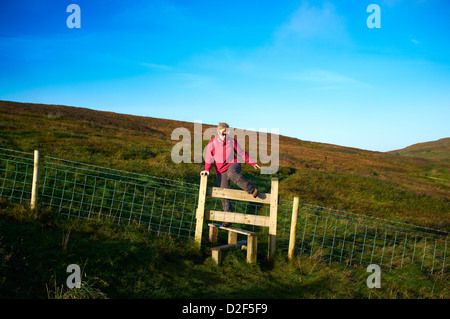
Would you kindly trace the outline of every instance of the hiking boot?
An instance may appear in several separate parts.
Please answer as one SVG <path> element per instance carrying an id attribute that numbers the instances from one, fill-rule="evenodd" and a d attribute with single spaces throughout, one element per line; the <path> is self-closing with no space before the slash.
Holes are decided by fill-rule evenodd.
<path id="1" fill-rule="evenodd" d="M 224 222 L 222 226 L 225 227 L 230 227 L 231 225 L 231 223 L 229 222 Z"/>
<path id="2" fill-rule="evenodd" d="M 257 188 L 256 187 L 252 194 L 255 199 L 257 197 L 259 193 Z"/>

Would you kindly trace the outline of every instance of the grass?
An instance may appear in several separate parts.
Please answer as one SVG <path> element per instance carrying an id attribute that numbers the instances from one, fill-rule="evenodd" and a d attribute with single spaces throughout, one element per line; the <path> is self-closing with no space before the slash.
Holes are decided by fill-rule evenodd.
<path id="1" fill-rule="evenodd" d="M 429 196 L 417 192 L 391 181 L 365 176 L 355 175 L 338 172 L 321 171 L 317 172 L 307 170 L 303 170 L 286 178 L 282 184 L 281 192 L 288 194 L 297 194 L 304 202 L 306 198 L 308 203 L 362 214 L 368 214 L 377 217 L 391 219 L 404 222 L 449 231 L 448 214 L 450 210 L 449 201 L 445 198 Z"/>
<path id="2" fill-rule="evenodd" d="M 382 273 L 382 289 L 368 289 L 365 283 L 368 275 L 363 267 L 355 268 L 336 263 L 328 264 L 318 254 L 307 257 L 298 256 L 290 263 L 280 251 L 273 266 L 264 262 L 264 252 L 261 248 L 258 265 L 245 264 L 245 251 L 234 250 L 226 252 L 222 267 L 214 266 L 207 246 L 199 252 L 191 241 L 150 233 L 137 227 L 120 227 L 106 220 L 88 222 L 80 220 L 63 218 L 47 207 L 37 214 L 21 206 L 13 206 L 0 201 L 0 298 L 15 298 L 449 298 L 448 278 L 425 274 L 415 265 Z M 442 158 L 443 152 L 439 151 L 439 160 L 434 159 L 428 146 L 426 158 L 367 151 L 301 140 L 280 136 L 280 168 L 276 176 L 280 179 L 280 196 L 288 200 L 299 195 L 301 202 L 450 231 L 450 164 Z M 170 155 L 171 148 L 177 142 L 169 140 L 173 128 L 185 126 L 192 131 L 192 123 L 140 117 L 76 108 L 0 101 L 0 147 L 30 152 L 38 148 L 44 155 L 144 174 L 198 183 L 198 174 L 203 168 L 203 164 L 173 164 Z M 82 289 L 76 291 L 65 288 L 66 266 L 77 263 L 83 270 Z M 270 179 L 244 164 L 243 173 L 263 191 L 270 191 Z"/>
<path id="3" fill-rule="evenodd" d="M 54 299 L 115 298 L 150 298 L 154 299 L 165 298 L 197 299 L 208 298 L 273 298 L 286 299 L 309 298 L 349 298 L 421 298 L 446 299 L 450 297 L 448 279 L 422 273 L 418 267 L 413 265 L 397 270 L 382 273 L 381 289 L 370 289 L 365 285 L 368 274 L 363 267 L 350 267 L 340 264 L 328 264 L 317 255 L 310 258 L 298 256 L 289 262 L 283 254 L 278 254 L 273 266 L 264 262 L 264 256 L 258 256 L 261 261 L 256 264 L 246 264 L 244 251 L 232 250 L 225 253 L 222 266 L 216 266 L 210 256 L 208 246 L 199 252 L 192 241 L 184 241 L 164 235 L 155 235 L 139 228 L 117 226 L 105 221 L 88 221 L 64 218 L 48 209 L 37 214 L 21 206 L 11 206 L 3 202 L 0 212 L 0 298 L 49 298 Z M 67 278 L 66 267 L 74 262 L 82 268 L 82 287 L 78 289 L 68 289 L 65 284 Z"/>
<path id="4" fill-rule="evenodd" d="M 400 221 L 416 223 L 423 226 L 450 231 L 450 165 L 448 161 L 434 160 L 429 149 L 434 145 L 437 154 L 442 154 L 447 138 L 427 146 L 427 158 L 421 158 L 369 151 L 301 140 L 280 135 L 280 169 L 276 175 L 280 180 L 280 187 L 284 197 L 300 196 L 301 201 Z M 203 164 L 174 164 L 171 158 L 171 149 L 178 141 L 171 141 L 171 131 L 178 127 L 187 127 L 192 133 L 193 123 L 134 116 L 72 107 L 32 104 L 0 101 L 0 147 L 29 151 L 39 149 L 44 156 L 49 156 L 102 166 L 195 183 L 199 181 L 198 173 L 203 169 Z M 270 179 L 244 164 L 242 172 L 264 190 L 268 190 Z M 203 129 L 211 127 L 203 124 Z"/>
<path id="5" fill-rule="evenodd" d="M 390 153 L 404 156 L 425 158 L 440 161 L 450 161 L 450 138 L 444 138 L 439 140 L 431 142 L 420 143 L 409 146 L 401 150 L 391 151 Z"/>

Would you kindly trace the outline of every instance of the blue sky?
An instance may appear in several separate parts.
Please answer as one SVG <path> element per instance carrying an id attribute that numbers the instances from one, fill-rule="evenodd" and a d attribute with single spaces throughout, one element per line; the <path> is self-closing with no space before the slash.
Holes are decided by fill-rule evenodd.
<path id="1" fill-rule="evenodd" d="M 400 0 L 290 1 L 99 1 L 72 0 L 68 1 L 7 0 L 0 2 L 0 100 L 69 105 L 129 114 L 214 124 L 225 120 L 233 127 L 248 129 L 279 129 L 280 134 L 306 140 L 380 151 L 394 150 L 413 144 L 450 136 L 450 2 L 443 0 L 404 1 Z M 71 29 L 66 26 L 67 6 L 73 2 L 81 7 L 81 29 Z M 372 3 L 380 5 L 381 29 L 367 28 L 367 6 Z"/>

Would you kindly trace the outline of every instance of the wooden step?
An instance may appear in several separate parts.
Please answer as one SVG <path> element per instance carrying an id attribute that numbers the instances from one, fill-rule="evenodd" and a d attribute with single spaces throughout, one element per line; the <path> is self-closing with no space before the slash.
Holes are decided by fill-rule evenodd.
<path id="1" fill-rule="evenodd" d="M 215 228 L 223 229 L 228 231 L 237 233 L 245 235 L 249 235 L 258 236 L 258 233 L 257 233 L 250 231 L 236 228 L 232 227 L 225 227 L 220 224 L 210 223 L 209 222 L 208 226 L 217 227 Z"/>
<path id="2" fill-rule="evenodd" d="M 219 264 L 220 266 L 222 257 L 221 255 L 222 251 L 236 247 L 243 246 L 247 244 L 247 240 L 243 240 L 239 241 L 235 244 L 229 244 L 218 246 L 211 248 L 212 253 L 212 257 L 214 261 L 215 261 L 218 266 Z"/>
<path id="3" fill-rule="evenodd" d="M 210 249 L 212 250 L 225 250 L 233 248 L 238 246 L 242 246 L 247 244 L 247 240 L 243 240 L 239 241 L 235 244 L 227 244 L 219 246 L 217 246 Z"/>

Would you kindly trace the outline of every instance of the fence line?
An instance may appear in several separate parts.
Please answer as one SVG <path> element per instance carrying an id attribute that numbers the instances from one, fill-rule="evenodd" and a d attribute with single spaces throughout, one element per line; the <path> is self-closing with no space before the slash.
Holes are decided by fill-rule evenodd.
<path id="1" fill-rule="evenodd" d="M 409 264 L 416 264 L 423 270 L 445 274 L 449 269 L 447 249 L 448 232 L 399 222 L 362 215 L 344 212 L 305 203 L 300 203 L 297 221 L 295 249 L 298 254 L 316 258 L 329 262 L 338 262 L 350 265 L 365 265 L 376 264 L 387 269 L 401 268 Z M 292 202 L 282 201 L 281 215 L 283 220 L 280 235 L 284 238 L 289 237 L 290 227 L 290 217 L 292 213 Z M 288 245 L 284 242 L 284 246 Z"/>
<path id="2" fill-rule="evenodd" d="M 107 219 L 119 224 L 142 226 L 153 232 L 194 239 L 195 227 L 195 213 L 197 206 L 199 185 L 190 183 L 92 165 L 45 156 L 41 159 L 38 200 L 40 206 L 53 207 L 58 213 L 68 217 L 84 219 Z M 434 273 L 447 273 L 449 266 L 447 251 L 448 232 L 369 216 L 362 215 L 304 203 L 299 203 L 296 231 L 295 252 L 300 255 L 317 258 L 327 262 L 338 262 L 350 265 L 366 265 L 374 263 L 388 269 L 401 268 L 408 264 L 417 264 L 421 269 Z M 31 200 L 34 159 L 31 153 L 0 148 L 0 197 L 16 203 L 27 203 Z M 287 247 L 290 233 L 292 210 L 292 200 L 280 199 L 279 204 L 277 241 L 280 247 Z M 232 200 L 233 211 L 242 213 L 269 216 L 269 210 L 267 205 Z M 214 210 L 221 210 L 220 199 L 207 197 L 207 206 Z M 254 231 L 267 231 L 265 227 L 247 226 Z"/>

